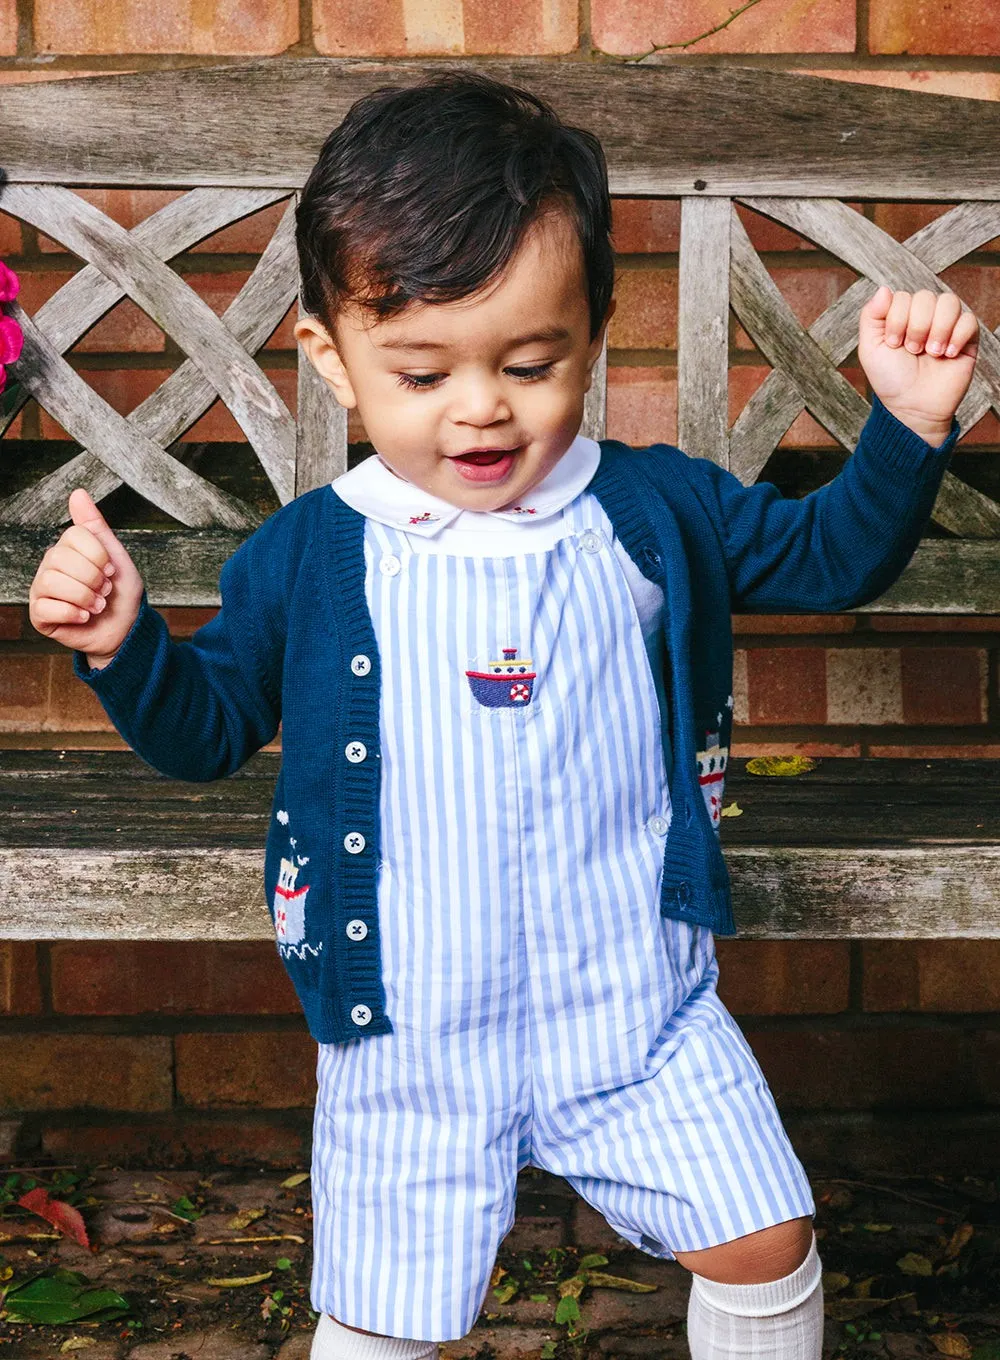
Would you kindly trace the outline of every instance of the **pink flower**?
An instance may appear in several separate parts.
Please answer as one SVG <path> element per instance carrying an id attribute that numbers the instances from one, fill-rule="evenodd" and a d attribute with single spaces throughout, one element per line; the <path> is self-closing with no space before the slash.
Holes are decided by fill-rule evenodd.
<path id="1" fill-rule="evenodd" d="M 17 297 L 20 287 L 19 277 L 0 260 L 0 303 L 13 301 Z"/>
<path id="2" fill-rule="evenodd" d="M 23 345 L 23 335 L 20 327 L 14 319 L 5 315 L 0 315 L 0 365 L 7 365 L 16 362 L 21 353 Z"/>

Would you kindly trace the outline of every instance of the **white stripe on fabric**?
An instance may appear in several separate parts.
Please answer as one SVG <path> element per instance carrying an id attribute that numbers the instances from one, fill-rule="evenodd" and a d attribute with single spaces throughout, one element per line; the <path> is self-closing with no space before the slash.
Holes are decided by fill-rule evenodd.
<path id="1" fill-rule="evenodd" d="M 467 557 L 429 550 L 390 525 L 365 524 L 366 588 L 381 659 L 381 837 L 378 900 L 384 986 L 393 1033 L 320 1047 L 313 1161 L 315 1236 L 312 1305 L 354 1327 L 392 1336 L 445 1341 L 466 1335 L 483 1304 L 497 1247 L 512 1224 L 517 1170 L 530 1163 L 564 1176 L 629 1240 L 656 1256 L 708 1246 L 813 1210 L 807 1184 L 749 1048 L 716 996 L 714 943 L 709 932 L 659 915 L 664 838 L 649 827 L 651 817 L 670 817 L 660 730 L 660 708 L 637 602 L 609 521 L 595 498 L 585 493 L 564 510 L 567 535 L 544 552 Z M 528 705 L 488 708 L 473 696 L 465 671 L 484 671 L 509 645 L 538 674 Z M 604 535 L 603 547 L 588 553 L 579 540 L 588 530 Z M 377 565 L 386 553 L 399 558 L 399 573 L 384 576 Z"/>

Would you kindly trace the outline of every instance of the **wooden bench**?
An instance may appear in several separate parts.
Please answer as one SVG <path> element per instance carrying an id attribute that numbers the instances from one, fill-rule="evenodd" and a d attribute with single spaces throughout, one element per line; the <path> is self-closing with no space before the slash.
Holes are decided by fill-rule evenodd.
<path id="1" fill-rule="evenodd" d="M 85 485 L 98 502 L 124 484 L 138 491 L 162 518 L 150 527 L 115 529 L 139 565 L 154 605 L 217 606 L 218 569 L 263 515 L 225 476 L 210 481 L 182 459 L 182 436 L 219 394 L 246 435 L 274 506 L 337 476 L 347 466 L 347 418 L 299 355 L 297 420 L 253 358 L 297 296 L 292 206 L 326 132 L 360 94 L 380 84 L 410 82 L 435 64 L 305 60 L 98 78 L 6 89 L 0 114 L 1 207 L 88 262 L 32 319 L 18 311 L 26 342 L 17 377 L 82 449 L 56 470 L 12 469 L 0 508 L 0 602 L 24 603 L 39 559 L 65 523 L 68 491 Z M 909 289 L 938 286 L 938 272 L 1000 234 L 1000 107 L 757 70 L 489 62 L 483 68 L 545 94 L 566 117 L 598 132 L 607 153 L 613 194 L 680 198 L 677 443 L 753 482 L 797 415 L 805 408 L 845 447 L 853 447 L 869 407 L 838 369 L 854 349 L 858 312 L 878 280 Z M 254 939 L 272 935 L 260 882 L 265 830 L 279 755 L 261 751 L 233 777 L 204 786 L 166 780 L 128 751 L 0 752 L 2 936 L 23 938 Z M 736 761 L 729 790 L 745 811 L 723 828 L 744 933 L 775 938 L 1000 936 L 1000 761 L 825 760 L 813 774 L 793 781 L 750 779 Z M 950 472 L 935 507 L 935 529 L 897 584 L 865 612 L 1000 615 L 1000 504 Z M 115 413 L 62 356 L 122 296 L 131 297 L 189 357 L 128 417 Z M 785 225 L 845 262 L 860 278 L 806 331 L 772 282 L 734 208 L 739 202 Z M 233 221 L 282 200 L 288 206 L 254 273 L 221 319 L 164 263 Z M 71 192 L 85 186 L 155 186 L 188 191 L 129 232 Z M 730 308 L 774 369 L 731 426 L 727 414 Z M 847 204 L 898 199 L 948 201 L 954 207 L 900 245 Z M 959 414 L 964 429 L 1000 403 L 1000 339 L 986 330 L 975 380 Z M 586 432 L 604 433 L 605 363 L 587 406 Z"/>

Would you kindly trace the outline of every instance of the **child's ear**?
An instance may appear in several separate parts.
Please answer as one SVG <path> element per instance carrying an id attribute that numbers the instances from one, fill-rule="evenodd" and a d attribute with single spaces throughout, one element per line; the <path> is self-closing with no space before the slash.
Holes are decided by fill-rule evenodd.
<path id="1" fill-rule="evenodd" d="M 294 327 L 294 335 L 318 373 L 330 385 L 339 404 L 344 408 L 351 409 L 357 405 L 357 398 L 338 349 L 326 328 L 321 322 L 310 316 L 304 316 L 297 321 Z"/>
<path id="2" fill-rule="evenodd" d="M 587 391 L 590 387 L 594 367 L 599 359 L 604 342 L 608 326 L 615 312 L 617 305 L 617 300 L 613 296 L 610 301 L 602 324 L 597 334 L 590 343 L 587 356 Z"/>

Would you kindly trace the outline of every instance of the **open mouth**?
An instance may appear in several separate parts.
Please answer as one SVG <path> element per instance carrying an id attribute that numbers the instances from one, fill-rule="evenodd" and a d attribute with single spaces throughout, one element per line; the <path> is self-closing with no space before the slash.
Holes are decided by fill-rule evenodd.
<path id="1" fill-rule="evenodd" d="M 464 479 L 477 482 L 494 482 L 502 480 L 509 473 L 519 448 L 510 449 L 474 450 L 452 457 L 451 461 Z"/>

